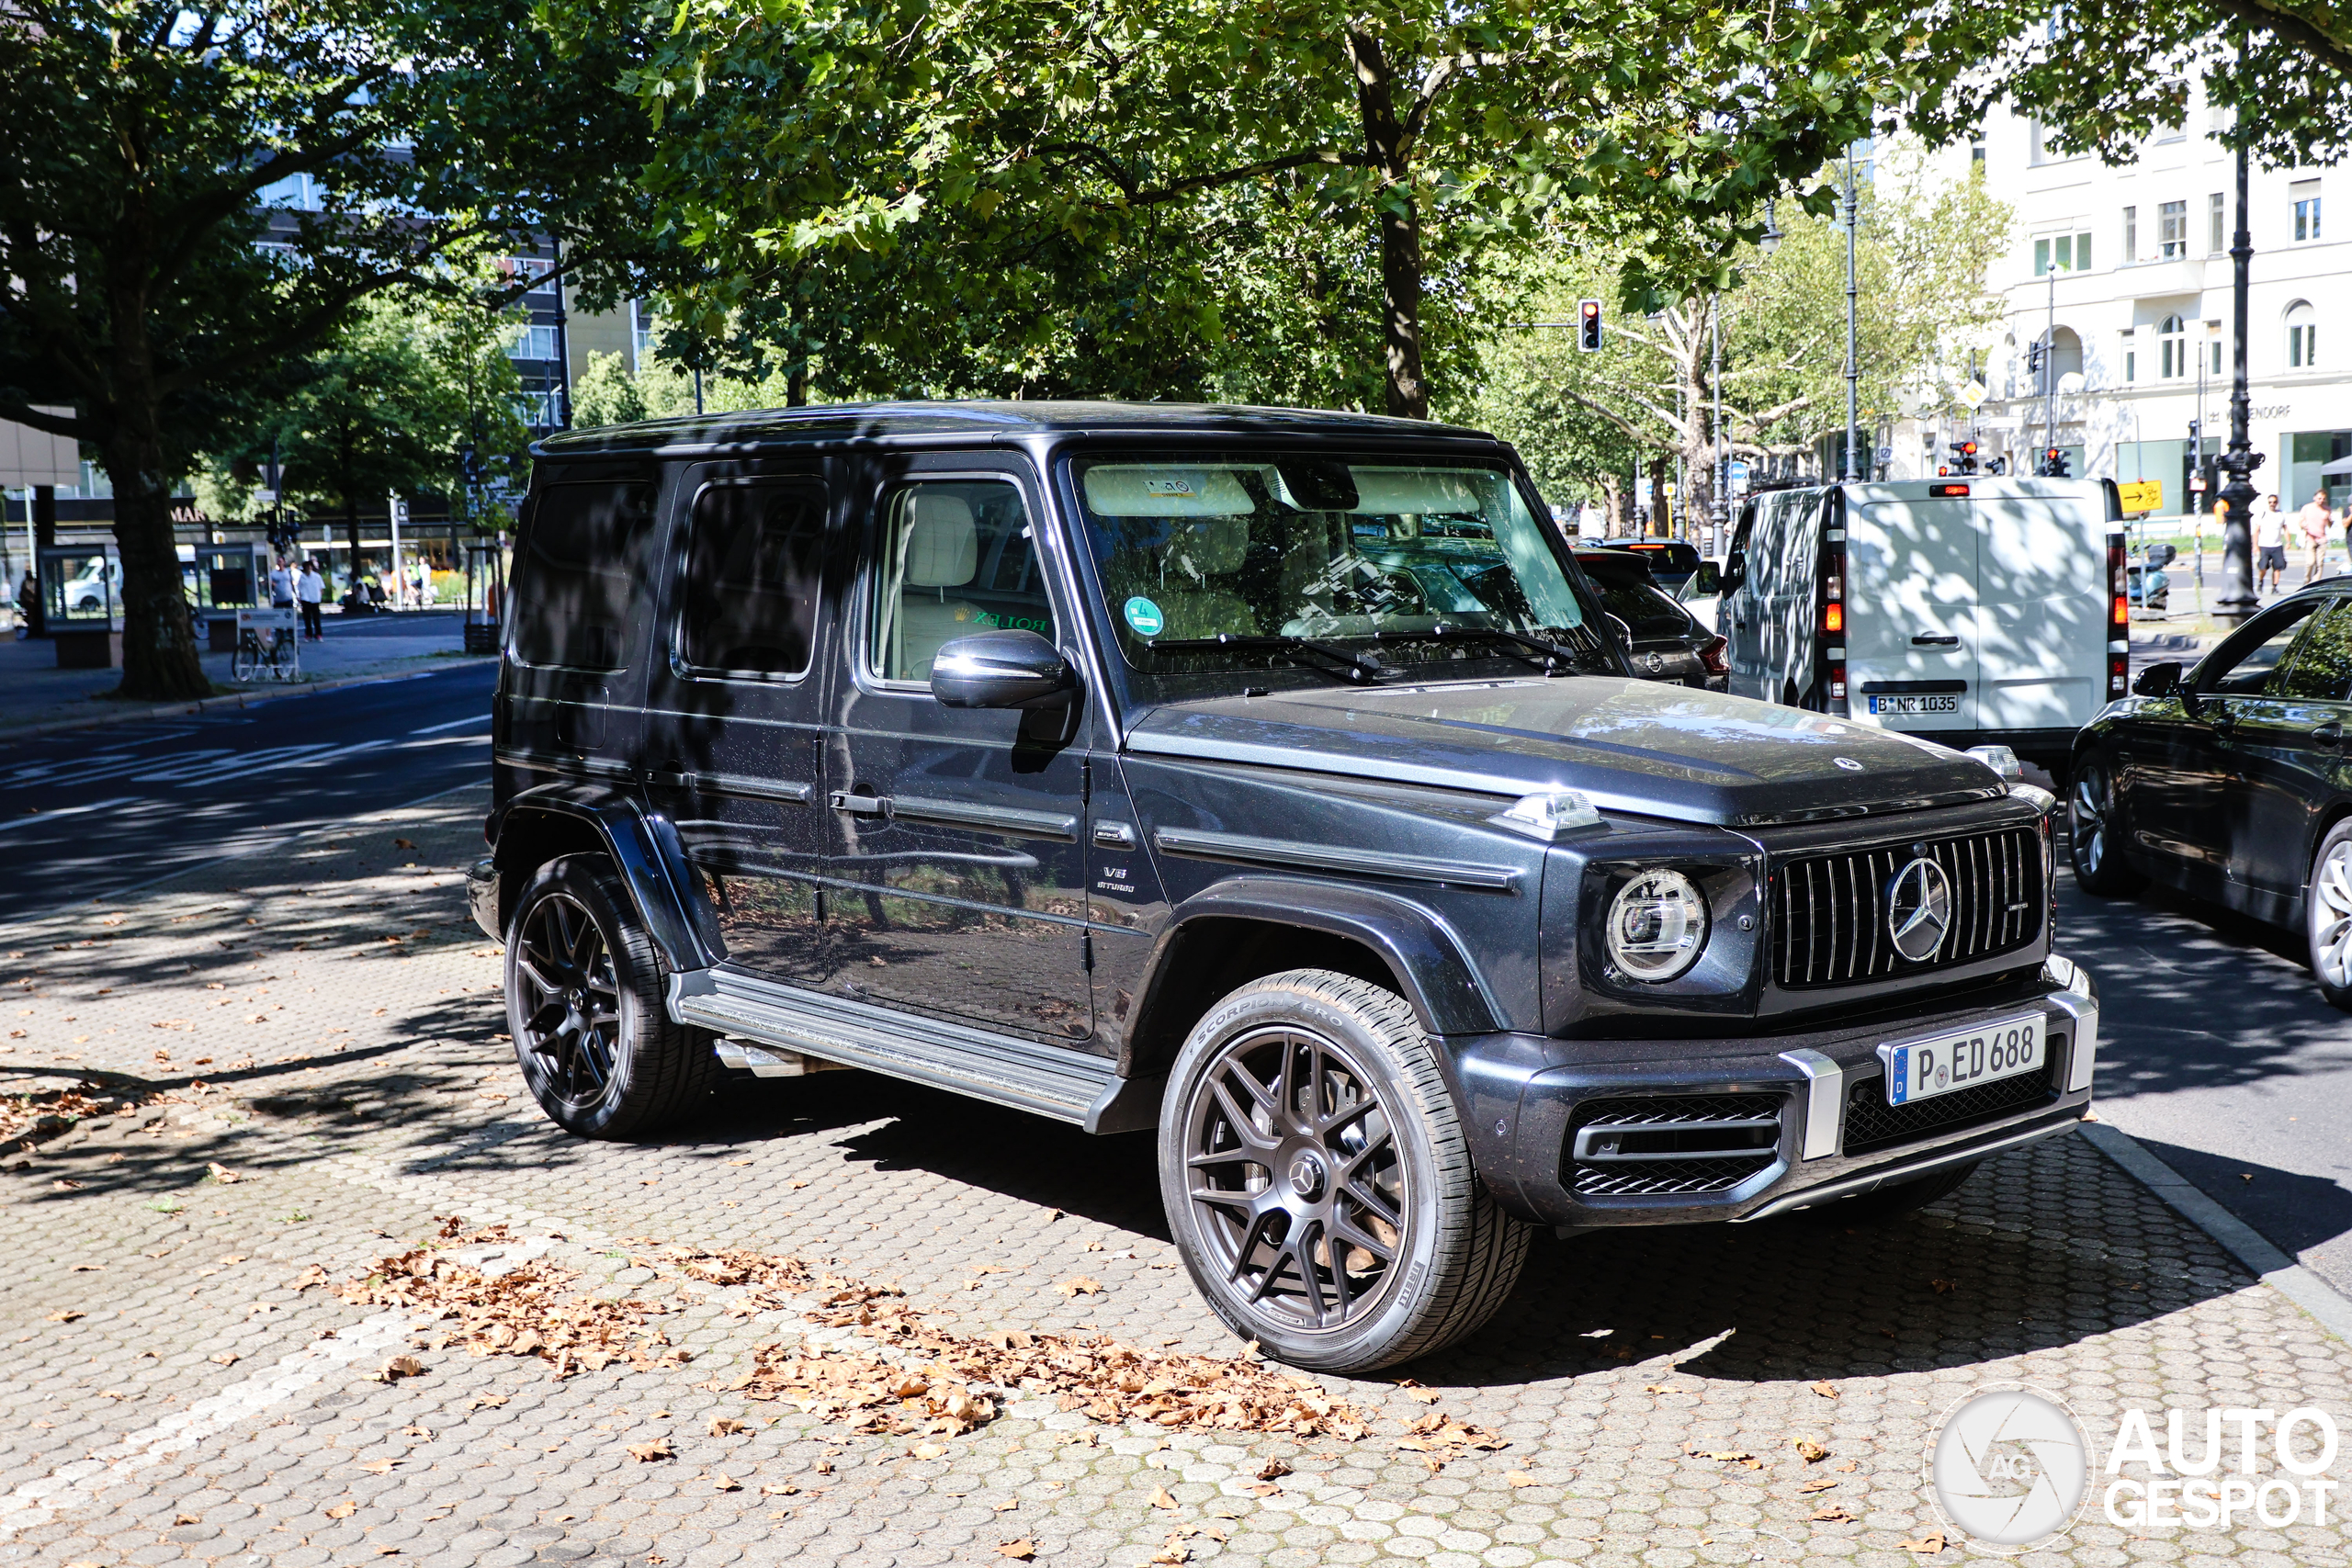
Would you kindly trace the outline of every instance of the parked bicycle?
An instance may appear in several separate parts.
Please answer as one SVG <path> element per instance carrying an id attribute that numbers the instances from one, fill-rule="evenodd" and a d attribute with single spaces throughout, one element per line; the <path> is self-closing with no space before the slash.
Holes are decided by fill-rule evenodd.
<path id="1" fill-rule="evenodd" d="M 265 678 L 282 682 L 300 680 L 300 636 L 297 611 L 286 608 L 240 609 L 237 614 L 239 637 L 232 660 L 232 677 L 240 683 Z"/>

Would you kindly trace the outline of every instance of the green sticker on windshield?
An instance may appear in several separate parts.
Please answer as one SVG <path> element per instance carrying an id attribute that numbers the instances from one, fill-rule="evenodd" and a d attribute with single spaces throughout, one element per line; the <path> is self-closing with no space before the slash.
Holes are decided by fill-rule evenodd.
<path id="1" fill-rule="evenodd" d="M 1164 618 L 1159 606 L 1148 597 L 1136 596 L 1128 599 L 1124 605 L 1124 615 L 1128 625 L 1137 635 L 1147 637 L 1156 637 L 1164 628 Z"/>

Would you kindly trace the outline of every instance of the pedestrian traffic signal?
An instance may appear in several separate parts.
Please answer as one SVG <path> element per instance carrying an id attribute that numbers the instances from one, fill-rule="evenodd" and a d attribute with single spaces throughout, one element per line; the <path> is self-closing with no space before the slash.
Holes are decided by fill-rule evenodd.
<path id="1" fill-rule="evenodd" d="M 2064 479 L 2070 477 L 2070 462 L 2068 455 L 2063 447 L 2050 447 L 2043 453 L 2042 477 Z"/>
<path id="2" fill-rule="evenodd" d="M 2044 347 L 2039 341 L 2029 344 L 2027 357 L 2030 376 L 2039 379 L 2042 368 Z"/>
<path id="3" fill-rule="evenodd" d="M 1950 442 L 1953 458 L 1949 466 L 1951 472 L 1960 474 L 1973 474 L 1978 471 L 1977 456 L 1979 448 L 1977 443 L 1972 440 Z"/>
<path id="4" fill-rule="evenodd" d="M 1599 351 L 1602 345 L 1602 329 L 1601 302 L 1598 299 L 1582 299 L 1579 304 L 1578 330 L 1579 333 L 1578 345 L 1581 351 Z"/>

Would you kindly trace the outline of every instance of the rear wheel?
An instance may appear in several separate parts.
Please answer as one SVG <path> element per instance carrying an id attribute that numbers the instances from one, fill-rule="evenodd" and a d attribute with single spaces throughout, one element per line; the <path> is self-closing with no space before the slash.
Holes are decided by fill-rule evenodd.
<path id="1" fill-rule="evenodd" d="M 2078 883 L 2088 893 L 2103 897 L 2126 896 L 2137 890 L 2143 878 L 2124 864 L 2116 851 L 2116 804 L 2111 766 L 2104 757 L 2093 752 L 2076 761 L 2068 787 L 2069 856 Z"/>
<path id="2" fill-rule="evenodd" d="M 1506 1299 L 1524 1263 L 1529 1228 L 1502 1212 L 1474 1170 L 1465 1137 L 1430 1043 L 1408 1005 L 1389 989 L 1329 971 L 1298 970 L 1258 979 L 1224 998 L 1196 1025 L 1175 1062 L 1159 1136 L 1159 1174 L 1171 1232 L 1197 1287 L 1227 1325 L 1284 1362 L 1324 1371 L 1364 1371 L 1432 1352 L 1475 1331 Z"/>
<path id="3" fill-rule="evenodd" d="M 2337 823 L 2324 839 L 2314 859 L 2305 891 L 2305 919 L 2310 961 L 2323 998 L 2336 1008 L 2352 1012 L 2352 818 Z"/>
<path id="4" fill-rule="evenodd" d="M 612 862 L 602 854 L 575 854 L 543 865 L 524 889 L 507 936 L 505 975 L 510 1030 L 526 1085 L 548 1117 L 576 1134 L 617 1140 L 650 1133 L 706 1097 L 722 1072 L 705 1033 L 675 1023 L 666 1016 L 658 957 Z"/>

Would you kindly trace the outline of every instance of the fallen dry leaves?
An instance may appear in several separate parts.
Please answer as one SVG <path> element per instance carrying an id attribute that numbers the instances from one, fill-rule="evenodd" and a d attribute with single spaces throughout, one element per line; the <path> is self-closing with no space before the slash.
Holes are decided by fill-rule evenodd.
<path id="1" fill-rule="evenodd" d="M 62 1134 L 83 1118 L 113 1114 L 147 1101 L 89 1094 L 78 1089 L 0 1097 L 0 1145 L 28 1134 L 33 1141 Z"/>
<path id="2" fill-rule="evenodd" d="M 536 1356 L 552 1363 L 557 1379 L 620 1363 L 640 1370 L 683 1364 L 691 1358 L 649 1321 L 672 1310 L 664 1304 L 634 1299 L 612 1301 L 572 1288 L 578 1272 L 532 1258 L 494 1276 L 419 1247 L 379 1260 L 369 1274 L 334 1288 L 339 1297 L 356 1304 L 432 1311 L 457 1326 L 436 1332 L 430 1348 L 460 1343 L 471 1356 Z M 452 1246 L 516 1241 L 503 1225 L 460 1236 L 445 1222 L 443 1236 Z"/>
<path id="3" fill-rule="evenodd" d="M 1793 1445 L 1800 1457 L 1808 1464 L 1817 1463 L 1828 1458 L 1828 1450 L 1814 1440 L 1799 1438 L 1795 1440 Z"/>
<path id="4" fill-rule="evenodd" d="M 1015 1561 L 1027 1562 L 1035 1558 L 1037 1549 L 1034 1540 L 1023 1538 L 1019 1540 L 1000 1544 L 995 1550 L 1000 1555 Z"/>
<path id="5" fill-rule="evenodd" d="M 1815 1382 L 1809 1385 L 1811 1391 L 1818 1396 L 1832 1400 L 1838 1400 L 1840 1396 L 1839 1391 L 1826 1380 Z"/>
<path id="6" fill-rule="evenodd" d="M 649 1463 L 674 1458 L 674 1454 L 666 1438 L 627 1446 L 627 1450 L 632 1459 L 639 1462 Z"/>
<path id="7" fill-rule="evenodd" d="M 1854 1517 L 1842 1505 L 1831 1504 L 1817 1510 L 1808 1517 L 1811 1522 L 1837 1523 L 1853 1522 Z"/>
<path id="8" fill-rule="evenodd" d="M 1898 1549 L 1923 1555 L 1939 1554 L 1945 1548 L 1947 1543 L 1944 1536 L 1940 1530 L 1930 1533 L 1919 1540 L 1903 1540 L 1898 1542 Z"/>
<path id="9" fill-rule="evenodd" d="M 1825 1477 L 1820 1477 L 1806 1482 L 1799 1486 L 1798 1491 L 1800 1495 L 1812 1494 L 1834 1488 L 1838 1483 L 1834 1480 Z"/>
<path id="10" fill-rule="evenodd" d="M 1104 1288 L 1100 1282 L 1088 1276 L 1080 1275 L 1057 1282 L 1054 1287 L 1057 1292 L 1067 1298 L 1102 1293 Z"/>
<path id="11" fill-rule="evenodd" d="M 330 1517 L 340 1519 L 349 1517 L 356 1512 L 357 1505 L 355 1501 L 345 1500 L 330 1506 L 322 1511 Z"/>
<path id="12" fill-rule="evenodd" d="M 1506 1472 L 1504 1479 L 1507 1484 L 1515 1490 L 1533 1486 L 1540 1483 L 1538 1478 L 1532 1473 L 1521 1471 L 1513 1470 Z"/>
<path id="13" fill-rule="evenodd" d="M 1408 1426 L 1408 1436 L 1396 1441 L 1396 1449 L 1419 1452 L 1433 1472 L 1470 1450 L 1496 1451 L 1510 1445 L 1508 1440 L 1490 1431 L 1435 1410 Z"/>

